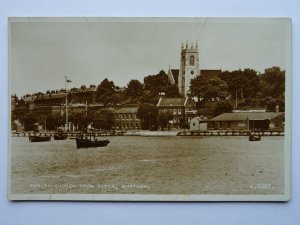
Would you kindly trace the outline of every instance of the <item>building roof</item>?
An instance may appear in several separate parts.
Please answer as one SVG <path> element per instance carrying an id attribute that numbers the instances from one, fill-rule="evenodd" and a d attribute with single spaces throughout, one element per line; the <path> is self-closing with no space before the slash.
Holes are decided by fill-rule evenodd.
<path id="1" fill-rule="evenodd" d="M 166 98 L 162 97 L 164 98 L 160 98 L 159 103 L 158 101 L 157 107 L 175 106 L 184 106 L 185 104 L 186 98 Z"/>
<path id="2" fill-rule="evenodd" d="M 270 120 L 275 118 L 279 116 L 285 114 L 281 112 L 277 113 L 273 112 L 237 112 L 235 113 L 224 113 L 211 119 L 210 121 L 237 121 L 256 120 Z"/>
<path id="3" fill-rule="evenodd" d="M 207 79 L 212 79 L 218 77 L 218 76 L 221 72 L 220 68 L 219 70 L 215 70 L 203 69 L 204 70 L 200 70 L 200 75 L 206 78 Z"/>
<path id="4" fill-rule="evenodd" d="M 125 108 L 121 108 L 116 110 L 116 113 L 119 114 L 136 114 L 138 110 L 138 108 L 136 107 L 131 107 L 127 108 L 127 107 Z"/>
<path id="5" fill-rule="evenodd" d="M 41 100 L 52 99 L 56 99 L 65 98 L 66 94 L 64 93 L 56 93 L 58 94 L 52 93 L 54 94 L 46 94 L 42 95 L 41 93 L 38 97 L 37 95 L 33 96 L 33 99 L 32 98 L 28 98 L 24 101 L 30 100 Z"/>
<path id="6" fill-rule="evenodd" d="M 196 120 L 203 123 L 205 122 L 209 122 L 210 120 L 206 117 L 195 117 L 193 118 L 192 118 L 190 122 L 192 123 L 193 122 Z"/>
<path id="7" fill-rule="evenodd" d="M 173 76 L 175 83 L 176 84 L 178 84 L 179 70 L 180 69 L 171 69 L 171 73 Z"/>
<path id="8" fill-rule="evenodd" d="M 96 86 L 91 86 L 93 87 L 88 87 L 84 88 L 80 87 L 81 88 L 73 88 L 72 87 L 71 92 L 75 93 L 90 92 L 94 92 L 98 89 L 97 88 Z"/>

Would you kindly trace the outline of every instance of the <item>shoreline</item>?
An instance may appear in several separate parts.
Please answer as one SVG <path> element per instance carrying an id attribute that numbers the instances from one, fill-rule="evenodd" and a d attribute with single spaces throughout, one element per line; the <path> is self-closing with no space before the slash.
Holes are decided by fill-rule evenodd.
<path id="1" fill-rule="evenodd" d="M 154 131 L 140 130 L 138 131 L 126 131 L 111 133 L 113 132 L 91 132 L 91 134 L 95 134 L 96 137 L 107 136 L 136 136 L 155 137 L 155 136 L 159 137 L 163 137 L 186 136 L 249 136 L 250 134 L 254 135 L 263 136 L 285 136 L 285 131 L 254 131 L 256 132 L 246 130 L 240 131 L 236 130 L 228 131 L 220 130 L 198 131 L 182 131 L 178 130 L 168 131 Z M 55 132 L 53 131 L 48 131 L 50 132 L 28 133 L 30 132 L 11 133 L 11 137 L 28 137 L 34 134 L 40 136 L 47 135 L 54 136 Z M 76 138 L 79 132 L 68 132 L 68 138 Z"/>

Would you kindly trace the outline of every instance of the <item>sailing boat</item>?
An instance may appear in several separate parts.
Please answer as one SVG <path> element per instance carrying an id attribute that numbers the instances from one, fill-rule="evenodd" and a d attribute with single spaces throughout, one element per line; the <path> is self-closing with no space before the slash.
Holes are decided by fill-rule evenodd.
<path id="1" fill-rule="evenodd" d="M 58 130 L 58 132 L 54 134 L 54 140 L 63 140 L 67 139 L 68 136 L 66 132 L 65 134 L 62 130 Z"/>
<path id="2" fill-rule="evenodd" d="M 76 139 L 76 144 L 77 148 L 81 148 L 96 147 L 103 147 L 107 146 L 110 142 L 111 141 L 107 139 L 105 140 L 98 140 L 95 136 L 95 134 L 88 134 L 87 132 L 87 128 L 86 126 L 85 133 L 81 133 Z M 87 118 L 87 100 L 86 103 L 86 111 L 85 115 Z"/>
<path id="3" fill-rule="evenodd" d="M 111 141 L 107 139 L 105 140 L 97 140 L 97 138 L 93 135 L 92 134 L 88 135 L 81 134 L 80 137 L 76 138 L 76 144 L 77 148 L 81 148 L 96 147 L 103 147 L 107 146 L 110 142 Z M 93 140 L 92 137 L 92 135 L 93 136 Z M 89 135 L 89 139 L 88 137 Z"/>
<path id="4" fill-rule="evenodd" d="M 260 135 L 256 135 L 253 133 L 254 129 L 254 121 L 253 119 L 252 126 L 252 132 L 250 132 L 249 137 L 249 141 L 260 141 L 261 140 L 261 136 Z"/>
<path id="5" fill-rule="evenodd" d="M 46 133 L 46 119 L 45 121 L 45 133 L 42 137 L 41 133 L 38 137 L 38 135 L 29 136 L 29 141 L 32 142 L 44 142 L 49 141 L 51 140 L 51 136 L 47 136 Z"/>

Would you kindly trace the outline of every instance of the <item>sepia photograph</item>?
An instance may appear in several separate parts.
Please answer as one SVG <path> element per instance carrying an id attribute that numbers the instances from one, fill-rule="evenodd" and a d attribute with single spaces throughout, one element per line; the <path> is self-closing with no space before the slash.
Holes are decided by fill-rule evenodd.
<path id="1" fill-rule="evenodd" d="M 291 61 L 291 18 L 273 18 L 163 17 L 82 17 L 78 18 L 58 17 L 12 17 L 8 19 L 9 65 L 9 200 L 67 200 L 92 201 L 290 201 L 291 171 L 291 83 L 292 78 Z"/>

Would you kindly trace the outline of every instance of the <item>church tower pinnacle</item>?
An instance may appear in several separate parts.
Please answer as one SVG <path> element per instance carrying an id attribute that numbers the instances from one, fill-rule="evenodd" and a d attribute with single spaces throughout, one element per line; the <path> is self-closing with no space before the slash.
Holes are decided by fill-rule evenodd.
<path id="1" fill-rule="evenodd" d="M 193 46 L 193 42 L 189 48 L 188 44 L 188 40 L 186 43 L 186 48 L 181 48 L 180 71 L 179 69 L 178 85 L 179 91 L 183 96 L 187 96 L 189 94 L 190 90 L 190 85 L 191 79 L 192 79 L 199 75 L 199 59 L 198 48 L 198 44 L 196 41 L 195 48 Z"/>

